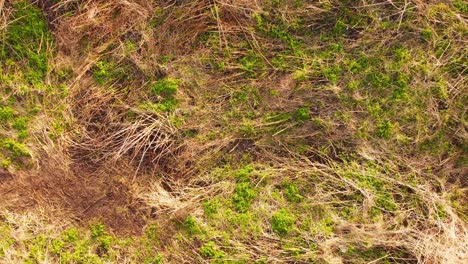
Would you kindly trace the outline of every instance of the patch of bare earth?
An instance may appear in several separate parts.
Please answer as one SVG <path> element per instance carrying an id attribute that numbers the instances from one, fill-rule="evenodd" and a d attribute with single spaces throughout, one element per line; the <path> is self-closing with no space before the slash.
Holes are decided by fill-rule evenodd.
<path id="1" fill-rule="evenodd" d="M 143 201 L 135 197 L 132 193 L 132 185 L 128 180 L 128 175 L 120 175 L 115 171 L 94 171 L 81 165 L 73 165 L 70 172 L 55 168 L 47 169 L 26 173 L 21 173 L 14 175 L 2 172 L 0 176 L 0 197 L 1 202 L 0 209 L 20 212 L 44 208 L 46 212 L 50 213 L 49 217 L 56 218 L 63 218 L 69 221 L 75 221 L 85 225 L 94 222 L 100 222 L 110 227 L 115 234 L 122 235 L 139 235 L 148 219 L 153 217 L 148 207 L 144 205 Z"/>

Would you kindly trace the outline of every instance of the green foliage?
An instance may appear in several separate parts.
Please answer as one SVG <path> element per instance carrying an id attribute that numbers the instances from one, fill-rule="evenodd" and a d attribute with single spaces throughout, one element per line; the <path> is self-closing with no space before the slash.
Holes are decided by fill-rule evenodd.
<path id="1" fill-rule="evenodd" d="M 5 168 L 3 169 L 8 169 L 10 166 L 12 162 L 11 158 L 8 157 L 4 159 L 0 159 L 0 167 Z"/>
<path id="2" fill-rule="evenodd" d="M 175 110 L 177 105 L 177 101 L 175 97 L 180 84 L 180 80 L 171 78 L 170 77 L 166 77 L 155 82 L 151 85 L 150 90 L 152 94 L 159 97 L 159 103 L 155 104 L 149 103 L 145 104 L 155 111 L 160 112 L 166 112 Z"/>
<path id="3" fill-rule="evenodd" d="M 366 80 L 370 86 L 378 89 L 381 90 L 390 86 L 391 84 L 391 77 L 388 75 L 384 73 L 380 72 L 372 72 L 367 76 Z"/>
<path id="4" fill-rule="evenodd" d="M 347 27 L 347 25 L 342 19 L 338 19 L 335 24 L 332 30 L 332 35 L 336 37 L 340 37 L 344 35 Z"/>
<path id="5" fill-rule="evenodd" d="M 191 85 L 180 89 L 182 81 L 169 76 L 152 82 L 154 69 L 143 67 L 138 82 L 118 83 L 131 74 L 120 62 L 123 56 L 147 54 L 146 36 L 158 34 L 159 26 L 168 21 L 180 21 L 182 26 L 187 20 L 177 20 L 191 5 L 152 5 L 156 12 L 148 18 L 150 28 L 136 26 L 118 40 L 122 49 L 97 63 L 91 70 L 95 82 L 102 85 L 115 84 L 116 103 L 155 113 L 170 112 L 179 107 L 178 95 L 183 95 L 190 108 L 161 116 L 181 131 L 181 150 L 203 155 L 190 160 L 187 171 L 208 172 L 212 166 L 220 169 L 194 180 L 183 190 L 198 197 L 181 196 L 197 216 L 203 208 L 204 216 L 197 218 L 190 216 L 180 222 L 165 222 L 163 218 L 150 219 L 143 235 L 130 238 L 125 242 L 111 236 L 103 224 L 90 225 L 90 230 L 70 229 L 53 236 L 25 232 L 13 239 L 3 233 L 0 224 L 0 258 L 11 248 L 25 248 L 24 263 L 60 262 L 65 263 L 112 263 L 120 261 L 135 263 L 161 263 L 165 261 L 159 250 L 170 255 L 168 262 L 176 260 L 191 250 L 199 248 L 199 255 L 214 263 L 266 263 L 270 261 L 308 263 L 320 262 L 324 256 L 321 242 L 344 235 L 352 239 L 353 233 L 337 232 L 337 224 L 372 227 L 378 220 L 379 227 L 397 230 L 402 226 L 422 227 L 425 218 L 452 221 L 452 215 L 438 204 L 427 207 L 410 186 L 418 181 L 419 171 L 409 169 L 397 158 L 401 155 L 413 162 L 434 163 L 434 172 L 424 172 L 422 183 L 433 184 L 437 171 L 444 178 L 443 164 L 458 172 L 467 161 L 462 156 L 466 149 L 463 145 L 464 96 L 458 87 L 463 85 L 467 54 L 461 45 L 466 32 L 461 16 L 467 5 L 460 0 L 443 3 L 427 3 L 421 10 L 412 0 L 401 14 L 395 13 L 404 3 L 367 5 L 351 0 L 325 0 L 312 3 L 301 0 L 259 1 L 251 21 L 213 3 L 207 11 L 196 12 L 202 24 L 211 10 L 215 20 L 207 17 L 209 23 L 236 17 L 239 26 L 206 32 L 194 37 L 201 44 L 178 38 L 177 28 L 165 30 L 181 41 L 181 53 L 175 47 L 162 48 L 155 58 L 135 58 L 147 66 L 162 65 Z M 21 168 L 9 166 L 23 156 L 31 156 L 25 144 L 29 127 L 56 135 L 76 130 L 61 117 L 53 120 L 50 127 L 34 120 L 35 106 L 48 107 L 56 96 L 70 101 L 66 86 L 53 83 L 56 77 L 60 82 L 71 82 L 72 71 L 49 70 L 46 55 L 51 38 L 40 11 L 25 1 L 12 1 L 6 8 L 14 7 L 13 17 L 2 36 L 0 49 L 0 100 L 0 166 L 14 171 Z M 376 246 L 362 234 L 363 245 L 342 243 L 328 251 L 331 259 L 339 259 L 347 263 L 388 262 L 415 257 L 395 254 L 405 249 Z M 249 247 L 259 241 L 281 253 L 267 256 Z M 449 203 L 458 204 L 460 214 L 464 214 L 463 193 Z M 140 112 L 131 110 L 123 122 L 133 122 Z M 264 227 L 283 239 L 266 239 Z M 49 116 L 69 107 L 54 107 L 54 111 L 44 112 Z M 149 81 L 146 93 L 136 86 Z M 268 211 L 279 206 L 286 207 L 275 212 Z M 21 230 L 11 223 L 15 235 Z M 158 224 L 179 226 L 179 230 Z M 381 139 L 392 139 L 383 144 Z"/>
<path id="6" fill-rule="evenodd" d="M 396 61 L 401 64 L 402 63 L 408 62 L 408 61 L 411 57 L 411 55 L 408 49 L 403 47 L 399 47 L 395 49 L 393 51 Z"/>
<path id="7" fill-rule="evenodd" d="M 114 62 L 103 60 L 101 60 L 96 63 L 93 68 L 93 77 L 96 82 L 101 85 L 103 85 L 109 82 L 112 82 L 122 77 L 123 77 L 124 73 L 123 69 L 117 67 L 117 66 Z"/>
<path id="8" fill-rule="evenodd" d="M 431 41 L 433 36 L 433 31 L 429 28 L 424 29 L 421 33 L 421 37 L 424 41 L 429 42 Z"/>
<path id="9" fill-rule="evenodd" d="M 164 257 L 162 255 L 158 254 L 155 255 L 157 256 L 153 256 L 146 259 L 145 260 L 143 263 L 146 264 L 159 264 L 164 263 Z"/>
<path id="10" fill-rule="evenodd" d="M 254 173 L 254 169 L 253 165 L 249 164 L 235 171 L 234 176 L 236 180 L 242 182 L 246 182 L 250 181 L 250 177 L 252 173 L 253 171 Z"/>
<path id="11" fill-rule="evenodd" d="M 301 195 L 300 194 L 298 187 L 293 183 L 285 182 L 284 184 L 283 182 L 284 194 L 285 196 L 288 201 L 291 202 L 297 203 L 302 201 L 304 197 Z"/>
<path id="12" fill-rule="evenodd" d="M 239 212 L 245 212 L 249 210 L 252 202 L 256 197 L 257 195 L 257 191 L 251 188 L 249 182 L 241 182 L 236 185 L 234 194 L 232 200 L 235 209 Z"/>
<path id="13" fill-rule="evenodd" d="M 114 241 L 114 238 L 107 233 L 105 225 L 104 225 L 100 223 L 98 223 L 90 225 L 91 237 L 92 242 L 93 242 L 97 245 L 97 249 L 100 254 L 101 255 L 105 255 L 109 254 L 109 251 Z"/>
<path id="14" fill-rule="evenodd" d="M 14 115 L 14 112 L 12 108 L 8 106 L 0 106 L 0 121 L 5 122 L 10 120 L 13 119 Z"/>
<path id="15" fill-rule="evenodd" d="M 180 80 L 175 79 L 168 77 L 166 77 L 159 80 L 152 84 L 151 88 L 151 92 L 155 95 L 163 96 L 164 98 L 169 99 L 174 97 L 177 92 L 178 88 L 179 88 Z"/>
<path id="16" fill-rule="evenodd" d="M 98 224 L 94 224 L 90 225 L 91 235 L 91 237 L 96 238 L 97 238 L 106 234 L 105 227 L 103 224 L 97 223 Z"/>
<path id="17" fill-rule="evenodd" d="M 300 123 L 302 123 L 310 119 L 309 107 L 303 106 L 305 107 L 301 107 L 295 111 L 294 116 L 295 120 Z"/>
<path id="18" fill-rule="evenodd" d="M 296 222 L 296 217 L 285 209 L 280 209 L 280 210 L 274 213 L 272 217 L 271 222 L 272 230 L 279 235 L 283 236 L 286 235 L 293 230 L 295 222 Z"/>
<path id="19" fill-rule="evenodd" d="M 219 248 L 215 243 L 214 241 L 210 241 L 206 243 L 200 248 L 200 255 L 204 257 L 213 258 L 223 258 L 225 253 L 221 250 Z"/>
<path id="20" fill-rule="evenodd" d="M 218 201 L 216 200 L 210 200 L 203 202 L 202 206 L 203 206 L 204 211 L 207 216 L 211 216 L 217 213 L 219 209 L 220 205 Z"/>
<path id="21" fill-rule="evenodd" d="M 456 8 L 461 12 L 466 14 L 467 12 L 468 14 L 468 5 L 466 1 L 464 0 L 455 0 L 453 3 L 453 4 L 455 7 Z"/>
<path id="22" fill-rule="evenodd" d="M 390 121 L 386 120 L 380 120 L 377 124 L 377 130 L 376 132 L 379 137 L 388 139 L 391 137 L 393 128 L 394 126 Z"/>
<path id="23" fill-rule="evenodd" d="M 18 130 L 18 138 L 21 140 L 25 139 L 28 135 L 27 127 L 28 119 L 29 118 L 22 117 L 18 117 L 20 118 L 16 118 L 12 126 L 14 129 Z"/>
<path id="24" fill-rule="evenodd" d="M 200 226 L 197 222 L 195 218 L 191 216 L 190 216 L 186 218 L 182 225 L 187 231 L 190 235 L 192 235 L 201 234 L 203 231 Z"/>
<path id="25" fill-rule="evenodd" d="M 325 78 L 332 83 L 335 84 L 337 83 L 342 72 L 342 67 L 341 69 L 340 65 L 334 64 L 330 66 L 323 67 L 322 72 L 323 77 Z"/>
<path id="26" fill-rule="evenodd" d="M 236 237 L 243 238 L 251 238 L 259 236 L 262 232 L 261 226 L 261 219 L 259 219 L 259 216 L 250 212 L 240 213 L 233 212 L 229 210 L 226 210 L 225 215 L 226 218 L 229 223 L 230 227 L 235 234 Z"/>
<path id="27" fill-rule="evenodd" d="M 52 37 L 48 30 L 47 25 L 40 9 L 26 1 L 16 1 L 13 5 L 14 10 L 12 19 L 7 28 L 5 36 L 5 45 L 0 45 L 0 60 L 7 58 L 12 58 L 18 62 L 26 62 L 27 67 L 24 71 L 26 80 L 32 83 L 36 83 L 44 78 L 48 70 L 48 56 L 47 51 L 52 41 Z"/>
<path id="28" fill-rule="evenodd" d="M 18 142 L 13 139 L 8 138 L 0 141 L 0 147 L 11 152 L 15 157 L 26 157 L 30 156 L 30 153 L 27 147 L 23 144 Z"/>
<path id="29" fill-rule="evenodd" d="M 390 211 L 394 211 L 398 208 L 393 199 L 393 197 L 391 194 L 387 193 L 381 193 L 377 195 L 376 204 L 377 207 L 382 208 L 385 210 Z"/>
<path id="30" fill-rule="evenodd" d="M 241 64 L 241 69 L 245 72 L 248 77 L 255 77 L 266 68 L 262 58 L 255 53 L 254 51 L 250 50 L 247 54 L 239 59 L 239 63 Z"/>

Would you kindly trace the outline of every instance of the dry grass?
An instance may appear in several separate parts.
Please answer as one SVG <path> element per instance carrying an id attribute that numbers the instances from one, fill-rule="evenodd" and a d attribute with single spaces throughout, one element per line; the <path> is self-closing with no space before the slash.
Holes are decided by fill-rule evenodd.
<path id="1" fill-rule="evenodd" d="M 37 1 L 46 15 L 58 48 L 43 85 L 64 85 L 67 92 L 57 100 L 42 90 L 41 113 L 33 117 L 34 127 L 28 142 L 34 166 L 19 170 L 11 179 L 0 179 L 0 197 L 6 201 L 0 208 L 0 260 L 6 263 L 17 263 L 29 258 L 45 263 L 59 262 L 65 256 L 53 252 L 56 241 L 68 227 L 84 226 L 100 221 L 109 227 L 113 243 L 104 255 L 98 238 L 82 238 L 90 255 L 116 263 L 146 262 L 158 250 L 169 263 L 205 263 L 211 261 L 263 261 L 267 263 L 307 263 L 314 260 L 330 263 L 464 263 L 468 257 L 467 190 L 464 142 L 467 137 L 463 100 L 466 87 L 466 50 L 463 46 L 467 15 L 455 10 L 449 1 L 331 1 L 296 1 L 246 1 L 206 0 L 188 1 L 108 0 L 88 1 L 64 0 L 52 5 L 47 1 Z M 163 102 L 164 94 L 152 94 L 149 87 L 163 78 L 173 78 L 181 82 L 174 94 L 176 108 L 169 111 L 153 110 L 141 106 Z M 389 92 L 395 85 L 373 90 L 372 85 L 384 83 L 387 72 L 390 79 L 409 75 L 408 88 L 413 89 L 397 100 Z M 295 217 L 289 234 L 279 234 L 271 222 L 281 209 Z M 10 9 L 0 0 L 0 33 L 8 29 Z M 353 71 L 345 67 L 364 58 L 370 65 L 375 58 L 378 65 Z M 300 197 L 290 202 L 285 185 L 295 183 Z M 391 132 L 374 133 L 385 120 L 391 120 Z M 127 250 L 117 236 L 135 236 Z M 393 63 L 395 46 L 405 46 L 399 61 Z M 249 205 L 245 212 L 235 208 L 239 199 Z M 348 87 L 355 80 L 365 83 L 365 89 Z M 423 151 L 421 146 L 426 141 L 435 151 Z M 33 93 L 15 105 L 19 107 L 37 94 Z M 21 93 L 0 93 L 4 97 L 21 97 Z M 148 233 L 154 225 L 157 235 L 155 242 Z M 243 167 L 253 167 L 246 176 L 240 176 Z M 354 24 L 341 27 L 348 15 Z M 60 73 L 65 68 L 71 75 L 64 79 Z M 65 219 L 66 225 L 56 226 L 57 219 Z M 238 197 L 254 192 L 253 199 Z M 0 135 L 15 136 L 13 129 Z M 216 212 L 209 213 L 211 203 L 215 204 Z M 428 34 L 420 41 L 423 29 Z M 453 144 L 445 148 L 444 141 Z"/>

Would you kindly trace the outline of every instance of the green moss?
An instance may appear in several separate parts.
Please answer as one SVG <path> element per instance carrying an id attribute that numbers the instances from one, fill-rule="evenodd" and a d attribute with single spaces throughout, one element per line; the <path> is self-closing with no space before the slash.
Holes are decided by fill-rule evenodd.
<path id="1" fill-rule="evenodd" d="M 250 212 L 240 213 L 233 212 L 228 209 L 225 211 L 224 216 L 228 221 L 230 226 L 229 227 L 234 234 L 234 236 L 241 239 L 246 238 L 252 238 L 260 236 L 262 233 L 261 223 L 261 219 L 259 219 L 259 216 L 254 214 Z"/>
<path id="2" fill-rule="evenodd" d="M 156 256 L 147 257 L 143 262 L 145 264 L 158 264 L 165 263 L 164 258 L 161 254 L 156 254 Z"/>
<path id="3" fill-rule="evenodd" d="M 429 28 L 425 28 L 421 33 L 421 37 L 424 41 L 429 42 L 432 40 L 433 36 L 433 31 Z"/>
<path id="4" fill-rule="evenodd" d="M 283 236 L 286 235 L 293 230 L 295 222 L 296 222 L 296 217 L 285 209 L 280 209 L 280 210 L 274 213 L 271 219 L 271 222 L 272 230 L 279 235 Z"/>
<path id="5" fill-rule="evenodd" d="M 285 182 L 284 184 L 283 182 L 284 194 L 285 196 L 288 201 L 291 202 L 297 203 L 302 201 L 304 197 L 301 195 L 300 194 L 298 187 L 293 183 Z"/>
<path id="6" fill-rule="evenodd" d="M 94 66 L 92 70 L 93 72 L 93 77 L 96 82 L 101 85 L 103 85 L 107 83 L 115 81 L 120 78 L 122 78 L 124 74 L 124 70 L 118 67 L 114 62 L 103 60 L 97 62 Z"/>
<path id="7" fill-rule="evenodd" d="M 12 162 L 11 158 L 8 157 L 4 159 L 0 159 L 0 167 L 5 168 L 3 169 L 8 169 L 12 163 Z"/>
<path id="8" fill-rule="evenodd" d="M 254 168 L 253 165 L 249 164 L 235 171 L 234 176 L 235 179 L 240 182 L 246 182 L 250 181 L 250 177 L 253 172 L 254 172 Z"/>
<path id="9" fill-rule="evenodd" d="M 369 248 L 356 247 L 352 245 L 347 248 L 347 249 L 344 255 L 351 260 L 353 260 L 353 263 L 359 263 L 363 261 L 368 262 L 368 261 L 372 261 L 377 259 L 382 263 L 392 263 L 389 259 L 389 254 L 382 248 L 373 248 L 375 247 Z"/>
<path id="10" fill-rule="evenodd" d="M 221 250 L 219 248 L 215 243 L 214 241 L 210 241 L 206 243 L 200 248 L 200 255 L 204 257 L 213 258 L 223 258 L 225 253 Z"/>
<path id="11" fill-rule="evenodd" d="M 157 112 L 167 112 L 175 110 L 178 102 L 175 98 L 178 89 L 180 84 L 180 80 L 171 78 L 170 77 L 166 77 L 155 82 L 151 85 L 150 90 L 152 94 L 158 97 L 158 103 L 153 103 L 147 102 L 141 105 L 143 108 Z"/>
<path id="12" fill-rule="evenodd" d="M 327 66 L 323 66 L 322 71 L 322 76 L 332 83 L 332 84 L 336 84 L 341 76 L 342 70 L 341 66 L 336 64 L 332 64 L 334 65 Z"/>
<path id="13" fill-rule="evenodd" d="M 7 106 L 0 106 L 0 121 L 5 122 L 12 120 L 14 117 L 14 111 L 11 107 Z"/>
<path id="14" fill-rule="evenodd" d="M 458 10 L 459 11 L 466 14 L 468 11 L 468 3 L 467 5 L 466 1 L 462 0 L 455 0 L 453 3 L 453 4 Z"/>
<path id="15" fill-rule="evenodd" d="M 151 92 L 155 95 L 161 96 L 167 99 L 173 98 L 177 92 L 178 88 L 179 88 L 180 80 L 171 78 L 170 77 L 166 77 L 159 80 L 155 82 L 151 85 Z"/>
<path id="16" fill-rule="evenodd" d="M 246 74 L 249 77 L 255 77 L 263 71 L 264 71 L 266 67 L 264 63 L 262 58 L 255 53 L 254 51 L 250 50 L 247 54 L 239 59 L 239 61 L 241 68 Z"/>
<path id="17" fill-rule="evenodd" d="M 377 195 L 376 204 L 376 206 L 382 209 L 393 212 L 394 211 L 398 209 L 398 207 L 394 201 L 392 195 L 388 193 L 381 193 Z"/>
<path id="18" fill-rule="evenodd" d="M 47 24 L 40 9 L 26 1 L 16 1 L 13 5 L 14 10 L 13 15 L 12 22 L 8 24 L 7 30 L 5 36 L 5 45 L 0 45 L 0 59 L 11 58 L 18 62 L 25 62 L 26 67 L 23 71 L 25 79 L 33 83 L 40 81 L 44 78 L 48 70 L 48 56 L 47 52 L 52 42 L 52 37 L 48 30 Z"/>
<path id="19" fill-rule="evenodd" d="M 203 206 L 204 211 L 207 216 L 211 216 L 217 213 L 220 207 L 220 205 L 219 201 L 215 200 L 210 200 L 203 202 L 202 206 Z"/>
<path id="20" fill-rule="evenodd" d="M 375 71 L 367 75 L 366 81 L 367 81 L 370 86 L 379 90 L 383 90 L 391 85 L 392 81 L 391 77 L 388 75 L 384 73 Z"/>
<path id="21" fill-rule="evenodd" d="M 309 107 L 302 107 L 298 109 L 297 109 L 294 114 L 294 117 L 297 122 L 302 123 L 310 119 Z"/>
<path id="22" fill-rule="evenodd" d="M 182 225 L 187 231 L 190 235 L 193 235 L 200 234 L 204 231 L 202 229 L 196 220 L 196 219 L 191 216 L 188 216 L 184 221 Z"/>
<path id="23" fill-rule="evenodd" d="M 16 141 L 12 139 L 5 139 L 0 141 L 0 147 L 11 152 L 15 157 L 29 157 L 30 155 L 30 153 L 27 147 L 23 144 Z"/>
<path id="24" fill-rule="evenodd" d="M 256 197 L 257 195 L 257 191 L 251 188 L 249 182 L 241 182 L 236 185 L 234 194 L 232 200 L 235 209 L 239 212 L 245 212 L 249 210 L 252 202 Z"/>
<path id="25" fill-rule="evenodd" d="M 394 126 L 390 121 L 386 120 L 382 120 L 377 123 L 377 129 L 376 133 L 379 137 L 388 139 L 391 137 Z"/>

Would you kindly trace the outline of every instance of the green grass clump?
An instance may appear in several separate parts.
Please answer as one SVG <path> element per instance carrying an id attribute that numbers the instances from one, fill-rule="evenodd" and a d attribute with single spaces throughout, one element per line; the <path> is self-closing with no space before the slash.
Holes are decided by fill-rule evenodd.
<path id="1" fill-rule="evenodd" d="M 279 235 L 283 236 L 286 235 L 293 230 L 295 222 L 296 222 L 296 217 L 285 209 L 280 209 L 280 210 L 274 213 L 271 219 L 271 226 L 273 231 Z"/>
<path id="2" fill-rule="evenodd" d="M 29 120 L 29 119 L 25 117 L 19 117 L 15 119 L 13 124 L 12 127 L 18 131 L 18 139 L 20 140 L 24 140 L 28 135 L 27 125 Z"/>

